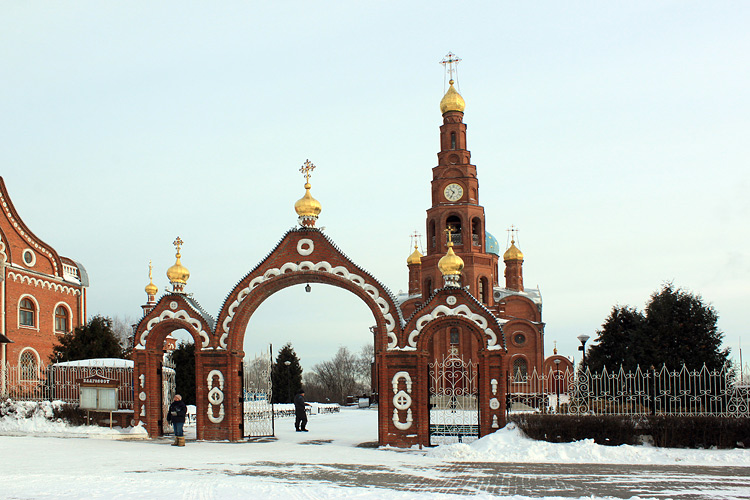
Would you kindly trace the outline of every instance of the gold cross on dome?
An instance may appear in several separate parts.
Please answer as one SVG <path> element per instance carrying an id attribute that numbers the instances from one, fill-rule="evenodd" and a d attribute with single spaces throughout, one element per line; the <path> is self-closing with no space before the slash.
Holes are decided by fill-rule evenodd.
<path id="1" fill-rule="evenodd" d="M 506 230 L 508 232 L 511 239 L 511 243 L 514 244 L 517 238 L 517 234 L 519 230 L 513 225 L 512 224 L 510 228 Z"/>
<path id="2" fill-rule="evenodd" d="M 149 264 L 149 279 L 152 280 L 152 272 L 153 266 L 152 267 L 152 262 L 150 259 Z"/>
<path id="3" fill-rule="evenodd" d="M 173 243 L 173 244 L 176 248 L 176 250 L 178 254 L 180 253 L 180 249 L 184 242 L 183 241 L 179 236 L 178 236 L 174 242 Z"/>
<path id="4" fill-rule="evenodd" d="M 411 236 L 413 240 L 413 244 L 415 248 L 416 249 L 420 240 L 421 234 L 415 230 L 413 234 L 409 235 Z"/>
<path id="5" fill-rule="evenodd" d="M 462 60 L 450 51 L 440 62 L 444 67 L 446 71 L 452 80 L 454 72 L 457 72 L 457 64 Z"/>
<path id="6" fill-rule="evenodd" d="M 309 183 L 309 180 L 311 173 L 316 167 L 308 158 L 304 163 L 300 169 L 300 172 L 304 174 L 306 179 L 306 183 Z"/>
<path id="7" fill-rule="evenodd" d="M 452 233 L 454 232 L 455 228 L 451 225 L 450 225 L 443 231 L 446 232 L 448 235 L 448 242 L 452 244 Z"/>

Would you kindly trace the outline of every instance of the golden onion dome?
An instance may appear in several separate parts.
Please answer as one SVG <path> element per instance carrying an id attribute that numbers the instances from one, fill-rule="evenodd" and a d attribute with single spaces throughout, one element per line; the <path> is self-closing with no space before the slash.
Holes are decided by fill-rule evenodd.
<path id="1" fill-rule="evenodd" d="M 415 243 L 414 251 L 407 259 L 407 265 L 420 264 L 421 264 L 421 257 L 423 256 L 419 251 L 417 246 Z"/>
<path id="2" fill-rule="evenodd" d="M 464 261 L 457 255 L 453 252 L 453 243 L 448 241 L 448 252 L 438 261 L 438 268 L 444 276 L 456 275 L 460 275 L 462 270 L 464 267 Z"/>
<path id="3" fill-rule="evenodd" d="M 503 261 L 509 261 L 518 260 L 523 261 L 524 257 L 523 253 L 516 247 L 513 240 L 511 240 L 511 245 L 506 251 L 503 256 Z"/>
<path id="4" fill-rule="evenodd" d="M 155 295 L 158 291 L 158 287 L 151 281 L 145 288 L 145 292 L 149 295 Z"/>
<path id="5" fill-rule="evenodd" d="M 465 101 L 454 87 L 454 82 L 451 78 L 450 82 L 450 86 L 440 103 L 440 108 L 442 115 L 449 111 L 456 111 L 463 112 L 465 108 Z"/>
<path id="6" fill-rule="evenodd" d="M 181 255 L 178 250 L 176 254 L 176 260 L 175 264 L 168 269 L 166 274 L 171 284 L 175 284 L 176 283 L 185 285 L 190 276 L 190 272 L 181 263 Z"/>
<path id="7" fill-rule="evenodd" d="M 320 202 L 313 198 L 310 192 L 311 185 L 307 182 L 304 186 L 306 190 L 305 195 L 295 203 L 295 212 L 301 217 L 317 217 L 320 213 L 322 209 Z"/>

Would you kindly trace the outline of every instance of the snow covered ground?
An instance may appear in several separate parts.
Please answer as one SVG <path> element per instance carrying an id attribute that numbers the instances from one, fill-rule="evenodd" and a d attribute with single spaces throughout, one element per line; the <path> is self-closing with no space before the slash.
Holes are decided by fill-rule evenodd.
<path id="1" fill-rule="evenodd" d="M 292 419 L 276 420 L 276 439 L 252 443 L 190 442 L 183 448 L 171 447 L 168 439 L 148 440 L 141 429 L 113 430 L 95 427 L 70 427 L 60 422 L 49 422 L 42 411 L 33 417 L 19 420 L 10 416 L 0 419 L 0 454 L 3 458 L 0 491 L 1 498 L 167 498 L 324 498 L 453 498 L 448 488 L 443 494 L 428 490 L 403 491 L 396 487 L 379 485 L 377 474 L 370 474 L 368 481 L 350 481 L 353 485 L 344 486 L 326 477 L 347 474 L 354 477 L 361 471 L 403 471 L 429 479 L 438 468 L 461 467 L 455 462 L 562 463 L 696 465 L 730 467 L 750 467 L 750 450 L 683 450 L 636 446 L 604 447 L 588 441 L 565 444 L 553 444 L 528 440 L 512 425 L 471 444 L 445 445 L 428 450 L 405 450 L 371 447 L 377 439 L 377 410 L 345 408 L 339 413 L 310 416 L 309 433 L 295 433 Z M 750 482 L 745 490 L 741 483 L 728 498 L 750 498 Z M 311 468 L 317 472 L 307 476 L 301 473 Z M 480 492 L 474 498 L 491 497 Z"/>

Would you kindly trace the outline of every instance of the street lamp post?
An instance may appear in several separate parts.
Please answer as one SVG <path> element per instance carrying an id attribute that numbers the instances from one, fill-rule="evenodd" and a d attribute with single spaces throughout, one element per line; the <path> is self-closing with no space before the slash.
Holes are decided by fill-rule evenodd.
<path id="1" fill-rule="evenodd" d="M 291 370 L 290 365 L 291 367 L 291 361 L 287 359 L 284 363 L 288 370 L 288 394 L 289 398 L 293 403 L 293 400 L 291 392 Z"/>
<path id="2" fill-rule="evenodd" d="M 581 342 L 581 346 L 579 346 L 578 350 L 583 352 L 582 353 L 582 369 L 585 369 L 586 365 L 586 355 L 585 346 L 586 342 L 590 339 L 590 335 L 582 334 L 577 337 L 577 339 Z"/>
<path id="3" fill-rule="evenodd" d="M 559 414 L 559 408 L 560 402 L 559 404 L 560 395 L 559 380 L 560 376 L 559 367 L 561 360 L 559 359 L 554 359 L 555 367 L 555 374 L 556 396 L 556 413 Z"/>

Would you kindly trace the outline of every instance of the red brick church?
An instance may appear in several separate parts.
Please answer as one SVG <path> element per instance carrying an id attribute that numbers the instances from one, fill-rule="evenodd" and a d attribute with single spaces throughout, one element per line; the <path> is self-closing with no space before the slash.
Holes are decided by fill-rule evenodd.
<path id="1" fill-rule="evenodd" d="M 69 258 L 60 256 L 54 248 L 40 239 L 27 227 L 14 207 L 2 178 L 0 177 L 0 286 L 1 309 L 0 334 L 11 342 L 0 343 L 0 363 L 21 367 L 23 376 L 36 377 L 39 364 L 47 363 L 59 336 L 72 331 L 77 327 L 86 323 L 86 293 L 89 282 L 85 268 L 79 263 Z"/>

